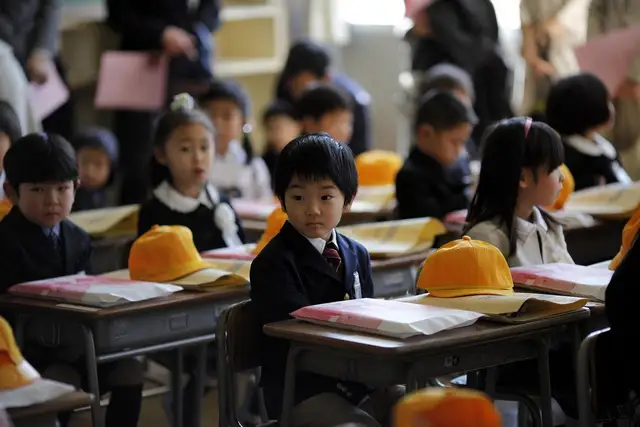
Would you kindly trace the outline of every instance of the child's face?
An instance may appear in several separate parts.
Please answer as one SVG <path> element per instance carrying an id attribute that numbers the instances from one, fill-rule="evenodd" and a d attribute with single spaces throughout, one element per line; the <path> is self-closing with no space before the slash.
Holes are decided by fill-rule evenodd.
<path id="1" fill-rule="evenodd" d="M 19 186 L 19 193 L 18 195 L 6 181 L 4 185 L 6 193 L 13 205 L 18 206 L 23 215 L 30 221 L 44 228 L 51 228 L 66 218 L 70 213 L 75 197 L 75 187 L 73 181 L 63 181 L 59 182 L 33 183 L 24 183 Z"/>
<path id="2" fill-rule="evenodd" d="M 472 130 L 471 124 L 467 123 L 462 123 L 450 129 L 439 131 L 434 130 L 432 126 L 428 125 L 422 125 L 419 131 L 418 142 L 423 149 L 438 160 L 445 167 L 453 165 L 464 151 L 466 143 L 470 137 Z"/>
<path id="3" fill-rule="evenodd" d="M 244 123 L 242 112 L 235 102 L 228 100 L 216 100 L 204 104 L 203 107 L 216 128 L 217 133 L 216 138 L 216 150 L 225 153 L 228 145 L 231 141 L 239 138 L 241 134 Z"/>
<path id="4" fill-rule="evenodd" d="M 351 110 L 337 110 L 335 111 L 326 113 L 318 120 L 314 120 L 310 118 L 303 119 L 303 129 L 305 133 L 311 133 L 326 132 L 334 139 L 339 142 L 348 143 L 351 138 L 353 126 L 353 116 Z"/>
<path id="5" fill-rule="evenodd" d="M 2 132 L 0 132 L 0 171 L 4 170 L 3 169 L 3 161 L 6 154 L 11 145 L 11 141 L 9 137 L 6 133 Z"/>
<path id="6" fill-rule="evenodd" d="M 157 149 L 155 153 L 156 159 L 160 164 L 167 166 L 170 171 L 174 187 L 180 191 L 203 186 L 209 177 L 213 160 L 213 137 L 209 131 L 203 124 L 193 123 L 179 127 L 172 133 L 162 149 Z"/>
<path id="7" fill-rule="evenodd" d="M 331 232 L 339 223 L 343 213 L 350 209 L 351 203 L 345 204 L 344 195 L 331 179 L 315 180 L 301 180 L 298 176 L 294 175 L 285 193 L 285 200 L 281 201 L 288 216 L 288 219 L 297 231 L 309 238 L 321 238 L 327 240 L 330 236 Z"/>
<path id="8" fill-rule="evenodd" d="M 550 206 L 554 204 L 562 187 L 564 180 L 564 175 L 559 167 L 550 173 L 544 167 L 537 170 L 537 178 L 531 169 L 525 169 L 521 178 L 519 199 L 528 201 L 535 206 Z"/>
<path id="9" fill-rule="evenodd" d="M 111 173 L 111 162 L 107 154 L 102 149 L 93 147 L 85 147 L 80 149 L 77 153 L 80 181 L 81 186 L 90 190 L 101 189 L 106 185 Z"/>
<path id="10" fill-rule="evenodd" d="M 284 115 L 270 117 L 265 123 L 267 140 L 273 149 L 279 152 L 292 140 L 299 136 L 301 129 L 299 123 L 291 117 Z"/>

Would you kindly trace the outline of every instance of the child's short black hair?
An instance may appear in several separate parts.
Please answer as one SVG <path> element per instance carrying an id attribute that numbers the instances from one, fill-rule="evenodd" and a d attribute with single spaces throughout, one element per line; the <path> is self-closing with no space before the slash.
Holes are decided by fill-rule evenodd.
<path id="1" fill-rule="evenodd" d="M 4 101 L 0 101 L 0 132 L 4 133 L 8 136 L 11 143 L 12 144 L 19 139 L 22 135 L 22 131 L 19 119 L 15 111 L 10 104 Z"/>
<path id="2" fill-rule="evenodd" d="M 297 119 L 302 120 L 306 118 L 311 118 L 316 121 L 320 120 L 326 114 L 338 111 L 351 110 L 352 104 L 347 95 L 339 89 L 334 86 L 327 84 L 317 84 L 306 90 L 302 94 L 296 102 L 294 107 Z"/>
<path id="3" fill-rule="evenodd" d="M 562 135 L 584 135 L 591 129 L 606 124 L 611 118 L 611 112 L 609 107 L 610 99 L 607 88 L 598 77 L 586 73 L 582 73 L 567 77 L 558 81 L 551 87 L 546 104 L 546 118 L 549 125 Z"/>
<path id="4" fill-rule="evenodd" d="M 18 192 L 20 184 L 27 183 L 42 183 L 49 182 L 78 181 L 78 170 L 75 153 L 70 143 L 60 135 L 44 133 L 32 133 L 18 139 L 7 152 L 4 159 L 4 166 L 7 182 Z"/>
<path id="5" fill-rule="evenodd" d="M 422 125 L 430 125 L 436 131 L 443 131 L 451 129 L 463 123 L 468 123 L 475 125 L 478 121 L 477 117 L 471 108 L 462 103 L 453 93 L 446 91 L 432 91 L 424 95 L 421 101 L 418 110 L 416 114 L 414 130 L 417 132 Z"/>
<path id="6" fill-rule="evenodd" d="M 356 195 L 358 184 L 358 179 L 354 157 L 350 148 L 346 145 L 338 142 L 325 133 L 302 135 L 285 146 L 279 157 L 275 173 L 275 193 L 284 206 L 285 193 L 293 177 L 297 176 L 301 179 L 316 180 L 329 179 L 333 181 L 345 197 L 345 204 L 351 203 Z"/>
<path id="7" fill-rule="evenodd" d="M 267 106 L 264 110 L 262 120 L 264 125 L 271 119 L 275 117 L 285 116 L 295 120 L 297 119 L 293 106 L 289 103 L 283 100 L 276 100 Z"/>
<path id="8" fill-rule="evenodd" d="M 327 75 L 330 64 L 330 57 L 326 49 L 318 43 L 306 39 L 300 40 L 291 45 L 282 74 L 285 79 L 289 79 L 303 72 L 311 72 L 315 77 L 321 78 Z"/>
<path id="9" fill-rule="evenodd" d="M 420 94 L 425 94 L 433 90 L 440 91 L 455 91 L 457 90 L 464 91 L 473 102 L 475 98 L 475 93 L 471 75 L 463 69 L 455 65 L 447 63 L 442 63 L 432 67 L 425 73 L 424 78 L 420 86 Z"/>
<path id="10" fill-rule="evenodd" d="M 183 93 L 175 96 L 170 106 L 169 110 L 162 115 L 156 125 L 153 142 L 154 148 L 163 148 L 173 132 L 178 128 L 185 125 L 197 123 L 201 124 L 213 134 L 215 134 L 215 129 L 209 118 L 204 112 L 197 108 L 196 103 L 190 95 Z M 166 180 L 171 180 L 170 171 L 166 166 L 162 165 L 152 155 L 151 164 L 151 183 L 154 188 Z"/>

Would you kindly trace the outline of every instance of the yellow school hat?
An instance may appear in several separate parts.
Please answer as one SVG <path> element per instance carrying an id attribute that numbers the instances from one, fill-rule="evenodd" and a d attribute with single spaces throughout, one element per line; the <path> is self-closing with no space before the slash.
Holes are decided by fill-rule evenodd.
<path id="1" fill-rule="evenodd" d="M 0 219 L 4 218 L 9 212 L 12 208 L 12 204 L 7 198 L 0 200 Z"/>
<path id="2" fill-rule="evenodd" d="M 257 254 L 261 252 L 264 247 L 278 234 L 288 218 L 287 214 L 283 211 L 281 207 L 277 207 L 267 218 L 265 231 L 262 234 L 253 251 L 253 254 Z"/>
<path id="3" fill-rule="evenodd" d="M 0 317 L 0 391 L 5 390 L 9 390 L 25 386 L 40 378 L 37 372 L 23 357 L 16 343 L 12 329 L 8 322 L 4 318 Z"/>
<path id="4" fill-rule="evenodd" d="M 631 247 L 640 228 L 640 207 L 636 209 L 636 210 L 623 228 L 621 248 L 609 265 L 609 270 L 615 270 L 622 261 Z"/>
<path id="5" fill-rule="evenodd" d="M 371 150 L 357 156 L 355 160 L 358 176 L 359 186 L 383 186 L 395 184 L 395 179 L 398 172 L 401 168 L 403 164 L 403 160 L 401 156 L 394 152 L 385 150 Z"/>
<path id="6" fill-rule="evenodd" d="M 136 280 L 155 282 L 171 282 L 201 270 L 213 268 L 210 264 L 202 259 L 195 246 L 191 230 L 183 226 L 160 226 L 156 225 L 137 239 L 132 245 L 128 261 L 130 278 Z"/>
<path id="7" fill-rule="evenodd" d="M 513 283 L 511 273 L 506 260 L 500 251 L 491 244 L 465 236 L 461 239 L 452 241 L 444 245 L 428 256 L 424 263 L 417 282 L 418 288 L 427 290 L 431 296 L 445 298 L 476 295 L 513 295 Z"/>
<path id="8" fill-rule="evenodd" d="M 575 189 L 575 181 L 573 175 L 565 164 L 563 164 L 559 167 L 561 171 L 564 176 L 564 180 L 560 191 L 558 195 L 556 200 L 553 205 L 547 207 L 548 210 L 562 210 L 571 195 Z"/>
<path id="9" fill-rule="evenodd" d="M 475 390 L 458 388 L 428 388 L 409 395 L 396 404 L 394 411 L 394 427 L 419 427 L 423 426 L 434 427 L 500 427 L 502 423 L 500 412 L 494 406 L 490 398 L 481 392 Z"/>

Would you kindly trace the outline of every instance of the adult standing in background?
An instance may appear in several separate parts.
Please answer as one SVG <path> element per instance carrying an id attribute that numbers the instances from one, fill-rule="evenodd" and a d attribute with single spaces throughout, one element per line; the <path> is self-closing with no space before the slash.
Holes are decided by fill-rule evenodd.
<path id="1" fill-rule="evenodd" d="M 285 66 L 278 79 L 276 90 L 276 98 L 287 102 L 293 105 L 296 98 L 307 88 L 311 85 L 319 83 L 329 83 L 343 91 L 350 99 L 352 105 L 353 121 L 353 130 L 349 145 L 355 156 L 371 149 L 370 95 L 360 84 L 345 74 L 333 73 L 330 68 L 331 63 L 329 54 L 323 46 L 310 40 L 302 40 L 293 44 L 290 48 Z"/>
<path id="2" fill-rule="evenodd" d="M 544 102 L 547 97 L 550 85 L 553 81 L 580 71 L 574 49 L 586 41 L 588 11 L 590 0 L 521 0 L 520 7 L 522 38 L 522 55 L 527 64 L 527 70 L 525 84 L 525 95 L 522 109 L 524 114 L 539 113 L 544 111 Z"/>
<path id="3" fill-rule="evenodd" d="M 213 57 L 212 34 L 219 26 L 220 0 L 107 0 L 109 16 L 108 23 L 121 37 L 121 49 L 127 51 L 156 51 L 164 53 L 171 58 L 168 87 L 182 83 L 194 83 L 207 81 L 212 77 L 211 62 Z M 117 111 L 115 117 L 115 132 L 120 143 L 122 181 L 121 202 L 125 204 L 139 203 L 144 200 L 147 191 L 148 177 L 148 164 L 151 157 L 153 127 L 157 112 Z"/>
<path id="4" fill-rule="evenodd" d="M 58 50 L 59 30 L 61 10 L 61 0 L 0 0 L 0 99 L 4 100 L 12 106 L 18 116 L 24 133 L 40 131 L 42 126 L 40 122 L 35 118 L 29 103 L 28 91 L 29 81 L 41 84 L 47 81 L 50 72 L 55 66 L 53 60 Z"/>
<path id="5" fill-rule="evenodd" d="M 412 70 L 417 71 L 426 71 L 433 66 L 442 63 L 452 63 L 462 68 L 472 76 L 476 95 L 474 107 L 480 121 L 475 128 L 473 137 L 477 142 L 488 125 L 496 121 L 512 115 L 509 92 L 509 71 L 503 59 L 499 39 L 499 31 L 496 14 L 491 0 L 433 0 L 426 8 L 414 16 L 414 25 L 405 38 L 412 47 Z"/>
<path id="6" fill-rule="evenodd" d="M 640 56 L 638 56 L 633 63 L 625 81 L 617 94 L 613 94 L 616 111 L 615 123 L 611 140 L 618 150 L 624 168 L 633 180 L 640 180 Z M 615 30 L 640 25 L 640 1 L 634 0 L 592 0 L 589 12 L 588 29 L 588 37 L 592 38 Z"/>

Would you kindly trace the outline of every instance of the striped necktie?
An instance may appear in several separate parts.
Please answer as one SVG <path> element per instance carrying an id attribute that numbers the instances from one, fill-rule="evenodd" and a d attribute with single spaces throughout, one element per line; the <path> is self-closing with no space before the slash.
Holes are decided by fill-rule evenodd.
<path id="1" fill-rule="evenodd" d="M 338 273 L 340 267 L 342 263 L 341 257 L 335 244 L 329 241 L 325 246 L 325 248 L 323 252 L 323 256 L 327 261 L 332 268 Z"/>

